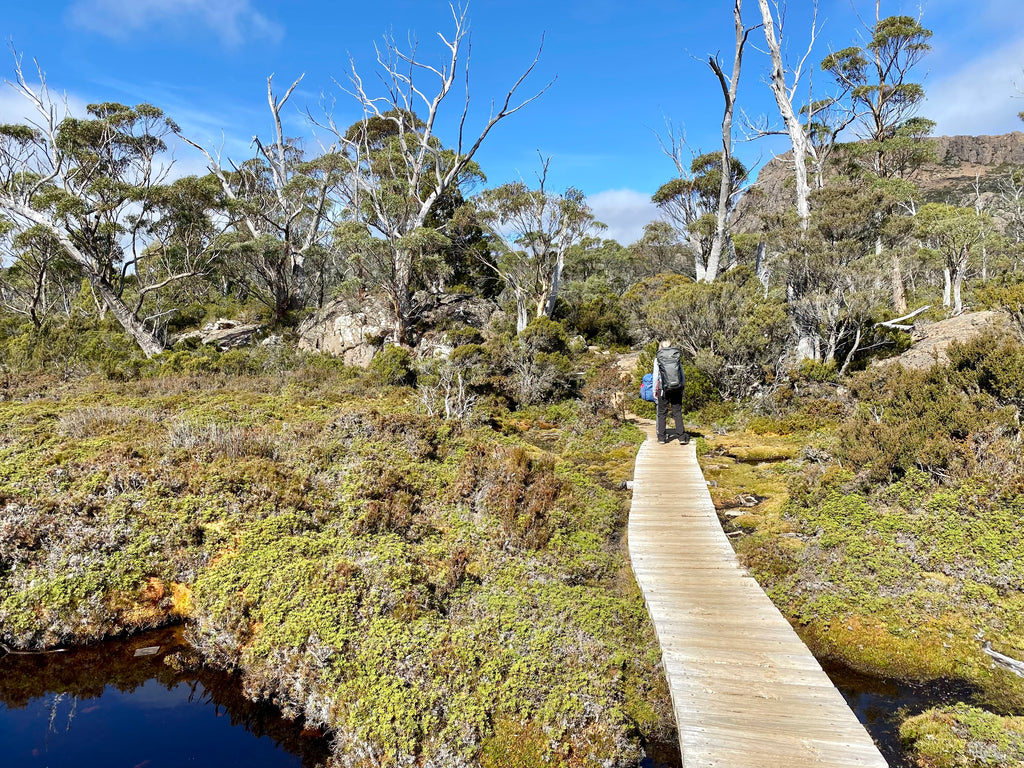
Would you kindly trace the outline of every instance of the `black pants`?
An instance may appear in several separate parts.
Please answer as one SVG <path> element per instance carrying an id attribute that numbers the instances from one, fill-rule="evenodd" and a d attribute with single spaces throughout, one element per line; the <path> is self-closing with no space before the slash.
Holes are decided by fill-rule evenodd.
<path id="1" fill-rule="evenodd" d="M 669 392 L 658 398 L 656 404 L 656 427 L 658 440 L 663 441 L 667 440 L 666 425 L 669 407 L 671 408 L 677 434 L 681 441 L 686 441 L 687 435 L 682 415 L 682 392 L 676 393 Z"/>

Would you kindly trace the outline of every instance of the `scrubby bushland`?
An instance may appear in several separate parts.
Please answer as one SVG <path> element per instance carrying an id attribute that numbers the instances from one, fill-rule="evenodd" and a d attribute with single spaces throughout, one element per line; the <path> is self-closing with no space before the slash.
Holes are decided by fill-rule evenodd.
<path id="1" fill-rule="evenodd" d="M 695 365 L 713 382 L 722 397 L 746 398 L 762 385 L 775 379 L 777 369 L 783 358 L 789 327 L 785 305 L 765 296 L 763 286 L 749 269 L 741 267 L 728 272 L 713 283 L 684 283 L 670 289 L 647 307 L 649 325 L 660 337 L 671 339 L 686 352 Z"/>
<path id="2" fill-rule="evenodd" d="M 946 677 L 968 680 L 981 688 L 980 702 L 1005 714 L 1024 712 L 1024 680 L 993 666 L 981 648 L 983 639 L 1013 658 L 1024 658 L 1024 537 L 1024 469 L 1020 425 L 1024 394 L 1024 348 L 1015 337 L 989 336 L 951 349 L 949 365 L 916 372 L 894 368 L 863 373 L 852 381 L 848 417 L 832 429 L 821 423 L 804 440 L 806 461 L 788 469 L 789 500 L 783 511 L 783 531 L 759 531 L 741 541 L 740 552 L 778 605 L 798 623 L 816 651 L 875 674 L 914 679 Z M 775 428 L 786 422 L 776 417 Z"/>
<path id="3" fill-rule="evenodd" d="M 513 414 L 489 408 L 496 430 L 418 415 L 408 391 L 355 381 L 346 369 L 304 366 L 258 378 L 211 374 L 163 376 L 126 382 L 9 378 L 0 412 L 0 638 L 9 645 L 31 648 L 90 640 L 183 618 L 191 641 L 209 663 L 239 671 L 248 692 L 333 733 L 335 765 L 503 765 L 517 743 L 554 765 L 633 765 L 639 757 L 639 738 L 670 739 L 672 718 L 663 681 L 654 668 L 660 655 L 641 599 L 628 575 L 621 543 L 627 500 L 616 488 L 628 471 L 640 432 L 597 417 L 585 404 L 569 403 Z M 348 393 L 371 388 L 372 399 Z"/>

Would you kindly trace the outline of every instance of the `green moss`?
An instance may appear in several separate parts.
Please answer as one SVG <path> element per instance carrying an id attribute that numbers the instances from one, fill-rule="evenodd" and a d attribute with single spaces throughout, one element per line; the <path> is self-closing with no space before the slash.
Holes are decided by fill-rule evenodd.
<path id="1" fill-rule="evenodd" d="M 1001 717 L 986 711 L 965 705 L 932 709 L 904 721 L 900 728 L 900 737 L 920 765 L 930 768 L 1019 768 L 1024 765 L 1024 718 Z"/>

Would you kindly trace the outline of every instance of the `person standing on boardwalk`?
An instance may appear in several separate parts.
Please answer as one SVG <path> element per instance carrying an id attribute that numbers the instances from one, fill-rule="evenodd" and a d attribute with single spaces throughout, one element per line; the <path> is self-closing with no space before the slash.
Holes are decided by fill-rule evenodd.
<path id="1" fill-rule="evenodd" d="M 681 352 L 668 341 L 662 341 L 660 347 L 655 356 L 653 372 L 656 407 L 656 428 L 658 443 L 667 443 L 667 421 L 668 411 L 671 406 L 676 431 L 682 444 L 687 444 L 689 439 L 682 416 L 682 401 L 685 380 L 681 363 Z"/>

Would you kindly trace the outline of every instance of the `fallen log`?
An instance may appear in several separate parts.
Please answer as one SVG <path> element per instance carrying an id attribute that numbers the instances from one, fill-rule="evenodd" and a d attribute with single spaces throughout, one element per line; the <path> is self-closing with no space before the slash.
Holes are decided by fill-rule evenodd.
<path id="1" fill-rule="evenodd" d="M 986 641 L 983 647 L 984 652 L 990 656 L 997 664 L 1019 676 L 1024 677 L 1024 663 L 993 650 L 990 642 Z"/>
<path id="2" fill-rule="evenodd" d="M 926 305 L 903 316 L 886 321 L 880 322 L 875 325 L 898 330 L 910 331 L 914 328 L 914 324 L 902 324 L 903 321 L 911 319 L 929 309 L 932 305 Z"/>
<path id="3" fill-rule="evenodd" d="M 0 650 L 11 655 L 32 655 L 52 653 L 66 652 L 71 649 L 65 648 L 50 649 L 40 650 L 31 650 L 25 651 L 15 650 L 3 643 L 0 643 Z"/>

